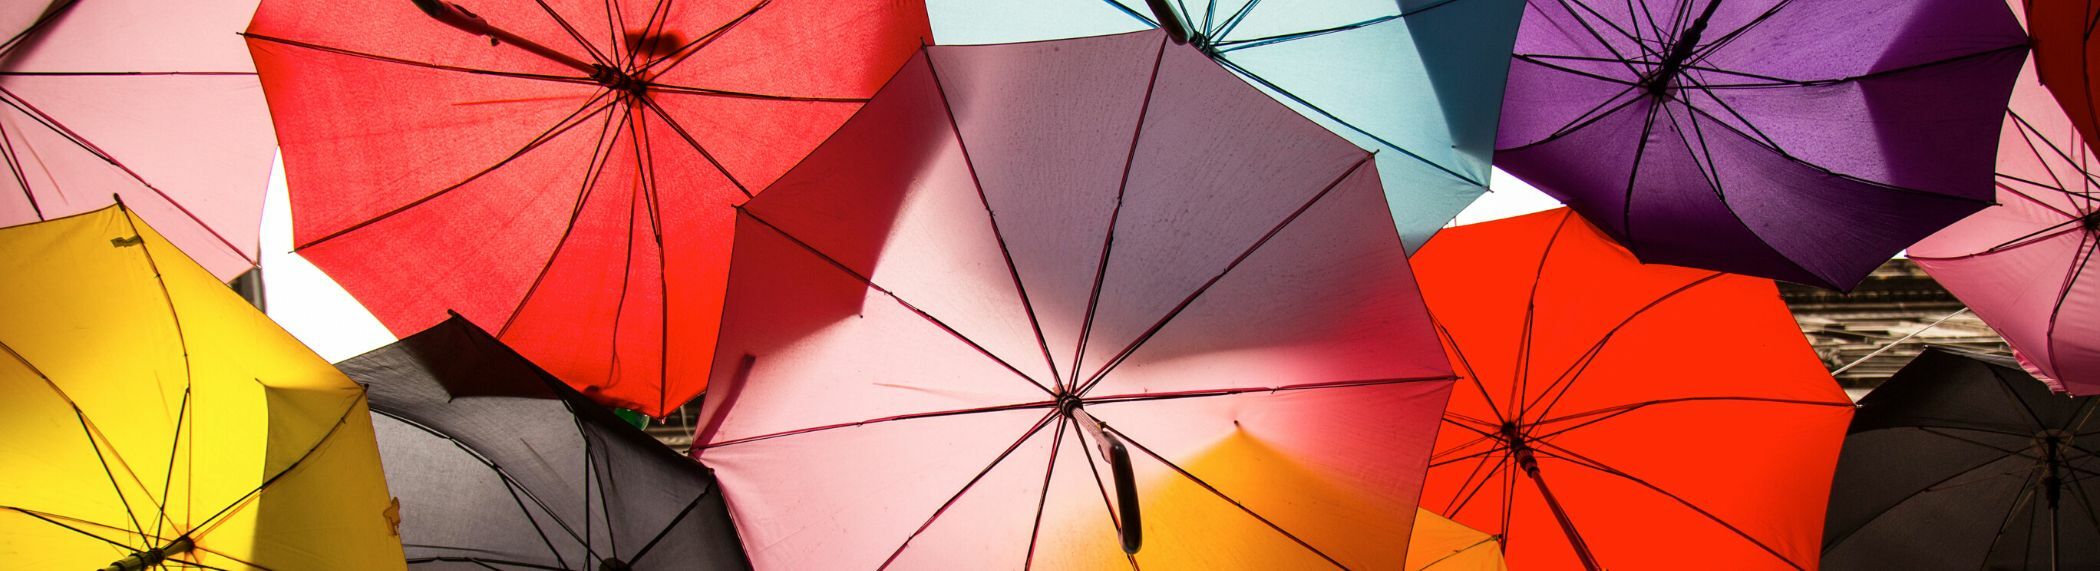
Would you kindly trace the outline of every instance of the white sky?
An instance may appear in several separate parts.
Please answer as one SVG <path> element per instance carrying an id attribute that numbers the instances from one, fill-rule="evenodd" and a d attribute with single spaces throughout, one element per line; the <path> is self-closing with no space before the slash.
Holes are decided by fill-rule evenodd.
<path id="1" fill-rule="evenodd" d="M 270 317 L 330 362 L 340 361 L 394 341 L 394 336 L 332 279 L 292 251 L 292 238 L 290 212 L 280 160 L 273 169 L 261 233 L 266 303 Z M 1492 190 L 1457 217 L 1456 223 L 1469 224 L 1545 210 L 1559 206 L 1558 202 L 1496 168 L 1490 182 Z"/>

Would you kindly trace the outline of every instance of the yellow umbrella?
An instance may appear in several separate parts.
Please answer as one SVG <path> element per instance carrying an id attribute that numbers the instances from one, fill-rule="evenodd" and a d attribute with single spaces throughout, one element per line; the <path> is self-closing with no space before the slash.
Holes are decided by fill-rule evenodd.
<path id="1" fill-rule="evenodd" d="M 405 567 L 362 390 L 246 303 L 121 205 L 51 221 L 0 229 L 0 436 L 0 559 L 19 569 L 134 569 L 155 568 L 384 569 Z"/>
<path id="2" fill-rule="evenodd" d="M 1428 510 L 1418 509 L 1405 566 L 1406 571 L 1506 571 L 1507 567 L 1502 556 L 1499 543 L 1495 537 L 1438 515 Z"/>

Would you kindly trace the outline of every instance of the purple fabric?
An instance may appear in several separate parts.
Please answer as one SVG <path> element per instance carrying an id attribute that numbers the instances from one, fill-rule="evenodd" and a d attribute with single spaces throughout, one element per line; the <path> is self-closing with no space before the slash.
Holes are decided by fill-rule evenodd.
<path id="1" fill-rule="evenodd" d="M 2025 52 L 2026 37 L 2005 4 L 1988 0 L 1746 0 L 1617 2 L 1572 0 L 1535 0 L 1529 4 L 1516 46 L 1498 139 L 1497 164 L 1573 207 L 1646 261 L 1713 269 L 1848 290 L 1886 259 L 1925 236 L 1991 204 L 1994 136 Z"/>

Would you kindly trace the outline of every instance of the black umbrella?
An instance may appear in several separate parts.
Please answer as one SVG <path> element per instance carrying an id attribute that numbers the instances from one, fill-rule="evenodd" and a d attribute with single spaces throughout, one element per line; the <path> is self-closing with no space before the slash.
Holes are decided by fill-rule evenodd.
<path id="1" fill-rule="evenodd" d="M 337 365 L 351 378 L 367 386 L 389 487 L 400 503 L 400 535 L 410 564 L 432 568 L 569 569 L 593 570 L 749 568 L 711 473 L 642 433 L 513 352 L 485 332 L 456 315 L 441 324 Z"/>
<path id="2" fill-rule="evenodd" d="M 2100 569 L 2100 520 L 2095 514 L 2100 442 L 2088 442 L 2100 429 L 2093 421 L 2096 400 L 2055 395 L 2008 359 L 1930 348 L 1860 402 L 1842 452 L 1831 493 L 1822 560 L 1825 569 Z"/>

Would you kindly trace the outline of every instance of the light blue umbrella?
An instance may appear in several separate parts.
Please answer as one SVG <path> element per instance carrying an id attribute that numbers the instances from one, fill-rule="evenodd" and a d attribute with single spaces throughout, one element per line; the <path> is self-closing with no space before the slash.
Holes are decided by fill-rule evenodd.
<path id="1" fill-rule="evenodd" d="M 1525 0 L 1154 0 L 1168 7 L 1187 34 L 1187 43 L 1302 114 L 1377 155 L 1377 162 L 1395 222 L 1411 252 L 1486 189 L 1508 62 Z M 1159 26 L 1146 0 L 928 0 L 935 39 L 942 44 L 1008 43 L 1119 33 Z"/>

